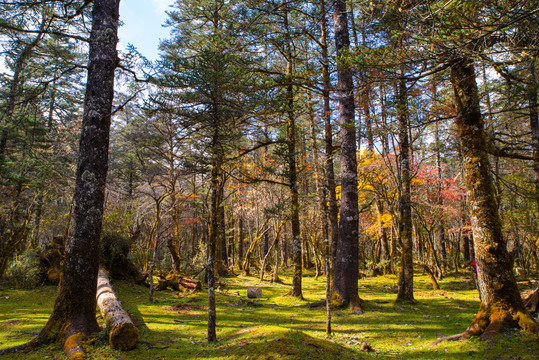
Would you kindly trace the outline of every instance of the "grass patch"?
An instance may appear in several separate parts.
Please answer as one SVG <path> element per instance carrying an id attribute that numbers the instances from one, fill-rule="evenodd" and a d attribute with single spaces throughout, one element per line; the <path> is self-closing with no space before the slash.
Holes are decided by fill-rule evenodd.
<path id="1" fill-rule="evenodd" d="M 114 282 L 114 286 L 127 311 L 131 314 L 140 331 L 141 342 L 135 350 L 124 352 L 111 350 L 103 333 L 99 334 L 89 347 L 89 359 L 248 359 L 367 359 L 376 358 L 415 359 L 479 359 L 536 360 L 539 353 L 538 339 L 514 330 L 498 336 L 496 344 L 491 346 L 477 339 L 467 341 L 443 343 L 433 348 L 430 343 L 438 337 L 462 332 L 468 326 L 479 307 L 478 296 L 471 279 L 458 274 L 450 276 L 440 282 L 442 289 L 433 291 L 427 277 L 417 274 L 415 280 L 415 295 L 417 303 L 413 305 L 395 305 L 397 279 L 394 275 L 360 279 L 360 297 L 366 301 L 366 312 L 359 316 L 343 309 L 333 313 L 333 337 L 325 337 L 325 308 L 310 309 L 305 305 L 321 300 L 324 295 L 325 277 L 315 280 L 311 275 L 303 279 L 304 300 L 285 295 L 291 287 L 291 277 L 281 274 L 282 283 L 259 282 L 257 277 L 241 277 L 220 279 L 225 284 L 217 295 L 218 342 L 212 345 L 206 343 L 207 297 L 205 292 L 178 298 L 173 292 L 156 292 L 153 304 L 148 301 L 148 289 L 125 282 Z M 29 341 L 48 319 L 56 293 L 55 287 L 46 286 L 31 290 L 0 289 L 0 349 Z M 5 355 L 3 359 L 65 359 L 58 344 L 52 344 L 26 354 Z M 262 298 L 254 301 L 247 299 L 246 293 L 249 286 L 262 287 Z M 375 352 L 360 352 L 364 341 L 371 345 Z"/>

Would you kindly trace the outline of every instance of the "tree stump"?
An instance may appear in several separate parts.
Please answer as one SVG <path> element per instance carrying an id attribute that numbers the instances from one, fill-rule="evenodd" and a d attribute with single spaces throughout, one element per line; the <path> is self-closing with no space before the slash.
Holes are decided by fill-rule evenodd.
<path id="1" fill-rule="evenodd" d="M 526 292 L 522 297 L 524 304 L 528 309 L 530 313 L 534 313 L 538 311 L 539 307 L 539 286 L 536 290 L 532 291 Z"/>
<path id="2" fill-rule="evenodd" d="M 248 287 L 247 292 L 247 297 L 250 298 L 261 298 L 262 296 L 262 292 L 261 288 L 257 287 Z"/>
<path id="3" fill-rule="evenodd" d="M 111 346 L 116 349 L 125 350 L 129 350 L 134 348 L 138 342 L 138 330 L 126 311 L 122 307 L 111 286 L 108 278 L 104 270 L 100 269 L 98 276 L 97 291 L 96 297 L 98 306 L 100 310 L 101 315 L 105 321 L 109 334 L 109 341 Z"/>

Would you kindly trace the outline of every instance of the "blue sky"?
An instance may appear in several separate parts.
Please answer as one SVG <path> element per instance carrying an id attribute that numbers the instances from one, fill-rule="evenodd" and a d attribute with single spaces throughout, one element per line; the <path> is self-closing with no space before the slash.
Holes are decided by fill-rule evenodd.
<path id="1" fill-rule="evenodd" d="M 166 39 L 169 35 L 169 29 L 162 26 L 167 18 L 165 11 L 169 9 L 174 0 L 124 0 L 120 2 L 120 20 L 125 24 L 119 28 L 120 43 L 118 48 L 124 50 L 128 43 L 135 46 L 141 54 L 150 60 L 156 60 L 158 57 L 158 47 L 160 39 Z"/>

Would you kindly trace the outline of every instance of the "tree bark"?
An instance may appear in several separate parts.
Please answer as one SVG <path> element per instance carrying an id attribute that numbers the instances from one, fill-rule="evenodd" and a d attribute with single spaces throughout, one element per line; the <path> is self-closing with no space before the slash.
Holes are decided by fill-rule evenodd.
<path id="1" fill-rule="evenodd" d="M 82 342 L 92 334 L 100 330 L 95 316 L 96 302 L 96 291 L 99 260 L 99 250 L 108 159 L 109 136 L 112 104 L 114 92 L 114 75 L 117 64 L 117 55 L 116 51 L 119 8 L 119 0 L 94 0 L 92 16 L 92 29 L 90 40 L 88 72 L 79 150 L 79 158 L 76 176 L 74 203 L 74 224 L 73 235 L 68 239 L 62 276 L 52 314 L 47 323 L 36 338 L 29 343 L 4 352 L 34 347 L 46 342 L 54 335 L 58 335 L 68 359 L 77 359 L 86 358 Z"/>
<path id="2" fill-rule="evenodd" d="M 324 136 L 325 156 L 325 186 L 327 189 L 328 200 L 327 213 L 327 218 L 329 222 L 329 254 L 328 252 L 330 270 L 328 275 L 331 281 L 332 272 L 331 267 L 335 259 L 338 240 L 338 209 L 336 195 L 336 189 L 334 165 L 334 158 L 333 133 L 331 119 L 330 96 L 331 84 L 330 79 L 327 37 L 326 5 L 324 0 L 320 0 L 320 20 L 321 36 L 320 43 L 321 47 L 323 87 L 322 91 L 323 101 Z"/>
<path id="3" fill-rule="evenodd" d="M 507 246 L 502 230 L 488 156 L 486 138 L 480 108 L 473 61 L 465 56 L 451 59 L 451 80 L 454 90 L 458 113 L 456 124 L 462 147 L 464 178 L 467 191 L 475 250 L 478 278 L 481 296 L 481 306 L 472 323 L 464 333 L 446 338 L 439 339 L 436 343 L 442 340 L 452 340 L 478 336 L 489 340 L 504 327 L 518 325 L 526 331 L 537 332 L 539 327 L 522 302 L 512 270 L 512 260 L 507 250 Z"/>
<path id="4" fill-rule="evenodd" d="M 534 186 L 535 184 L 535 197 L 538 208 L 539 208 L 539 121 L 538 108 L 537 83 L 535 69 L 535 56 L 530 60 L 529 67 L 529 79 L 528 100 L 530 124 L 533 155 Z"/>
<path id="5" fill-rule="evenodd" d="M 228 261 L 227 240 L 226 227 L 225 208 L 223 198 L 224 200 L 224 186 L 221 192 L 221 196 L 219 210 L 219 217 L 220 243 L 220 250 L 221 254 L 220 258 L 222 265 L 226 270 L 228 267 Z"/>
<path id="6" fill-rule="evenodd" d="M 341 171 L 342 175 L 341 188 L 341 204 L 339 226 L 339 237 L 334 265 L 333 290 L 331 302 L 333 306 L 349 306 L 354 312 L 362 312 L 358 292 L 359 264 L 358 237 L 359 217 L 357 183 L 356 137 L 354 115 L 355 110 L 353 92 L 352 72 L 347 58 L 349 49 L 349 40 L 346 1 L 337 0 L 334 5 L 334 21 L 335 43 L 337 54 L 337 97 L 339 105 L 339 121 L 341 128 Z"/>
<path id="7" fill-rule="evenodd" d="M 265 270 L 267 259 L 270 255 L 272 250 L 277 246 L 282 228 L 286 221 L 284 221 L 280 223 L 280 224 L 277 228 L 275 236 L 273 241 L 267 250 L 262 262 L 260 273 L 260 281 L 262 282 L 264 279 Z"/>
<path id="8" fill-rule="evenodd" d="M 178 238 L 175 233 L 174 235 L 170 235 L 167 239 L 167 248 L 168 248 L 172 258 L 173 266 L 174 270 L 178 274 L 182 273 L 181 272 L 180 264 L 181 260 L 179 253 L 178 240 Z"/>
<path id="9" fill-rule="evenodd" d="M 214 149 L 211 177 L 211 187 L 210 226 L 208 240 L 207 276 L 208 288 L 208 314 L 207 337 L 208 342 L 213 342 L 217 341 L 216 334 L 216 309 L 215 286 L 215 273 L 216 251 L 219 228 L 219 206 L 218 201 L 220 198 L 219 189 L 220 163 L 217 159 L 216 161 L 217 155 Z M 214 144 L 213 148 L 215 149 L 217 138 L 215 135 L 213 140 Z"/>
<path id="10" fill-rule="evenodd" d="M 398 88 L 398 102 L 397 115 L 399 123 L 400 163 L 400 174 L 401 186 L 399 204 L 400 219 L 399 234 L 399 240 L 401 244 L 402 251 L 401 272 L 400 272 L 397 302 L 414 302 L 413 287 L 413 253 L 412 224 L 411 199 L 410 149 L 409 136 L 408 138 L 409 123 L 406 80 L 404 76 L 404 72 L 401 70 Z"/>
<path id="11" fill-rule="evenodd" d="M 138 330 L 131 319 L 128 314 L 123 308 L 116 296 L 113 290 L 109 280 L 104 270 L 100 268 L 98 276 L 96 299 L 101 315 L 105 321 L 107 329 L 109 333 L 109 341 L 111 346 L 116 349 L 125 350 L 129 350 L 134 348 L 138 342 L 139 334 Z"/>
<path id="12" fill-rule="evenodd" d="M 290 190 L 291 212 L 292 242 L 292 251 L 294 268 L 293 273 L 292 287 L 290 295 L 297 297 L 302 298 L 302 256 L 300 226 L 299 211 L 299 197 L 297 176 L 296 153 L 296 124 L 294 110 L 294 91 L 291 77 L 293 72 L 291 43 L 288 25 L 288 9 L 285 8 L 284 20 L 287 39 L 286 47 L 287 65 L 286 75 L 288 76 L 286 88 L 287 113 L 288 117 L 287 121 L 288 169 L 288 178 Z"/>

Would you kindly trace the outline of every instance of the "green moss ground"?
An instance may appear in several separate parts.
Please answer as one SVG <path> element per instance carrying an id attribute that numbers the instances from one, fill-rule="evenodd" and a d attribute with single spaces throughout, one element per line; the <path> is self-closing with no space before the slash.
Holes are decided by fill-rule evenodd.
<path id="1" fill-rule="evenodd" d="M 427 277 L 417 274 L 415 280 L 416 305 L 394 305 L 397 278 L 393 276 L 360 279 L 360 296 L 366 303 L 366 312 L 360 316 L 345 310 L 333 312 L 333 324 L 334 336 L 325 338 L 325 308 L 311 309 L 304 305 L 323 299 L 325 278 L 315 279 L 307 274 L 303 281 L 305 301 L 283 295 L 290 289 L 291 277 L 282 276 L 283 284 L 261 283 L 254 277 L 221 278 L 225 284 L 217 296 L 218 343 L 210 345 L 206 343 L 207 298 L 205 292 L 178 298 L 174 292 L 157 292 L 154 304 L 148 301 L 147 288 L 121 282 L 113 284 L 126 309 L 132 314 L 139 328 L 142 342 L 135 350 L 124 352 L 110 350 L 105 333 L 99 334 L 89 347 L 89 359 L 278 359 L 368 359 L 375 358 L 414 359 L 482 359 L 539 360 L 539 339 L 515 330 L 499 335 L 494 345 L 476 339 L 458 342 L 446 342 L 433 347 L 429 344 L 438 337 L 462 332 L 468 326 L 480 304 L 471 279 L 463 276 L 449 276 L 440 283 L 442 290 L 433 291 Z M 56 289 L 48 286 L 32 290 L 0 289 L 0 349 L 25 343 L 44 325 L 52 308 Z M 2 359 L 65 359 L 58 344 L 52 344 L 26 354 L 5 355 Z M 247 286 L 261 286 L 264 298 L 254 302 L 246 300 Z M 371 345 L 375 352 L 360 352 L 360 346 L 366 341 Z"/>

